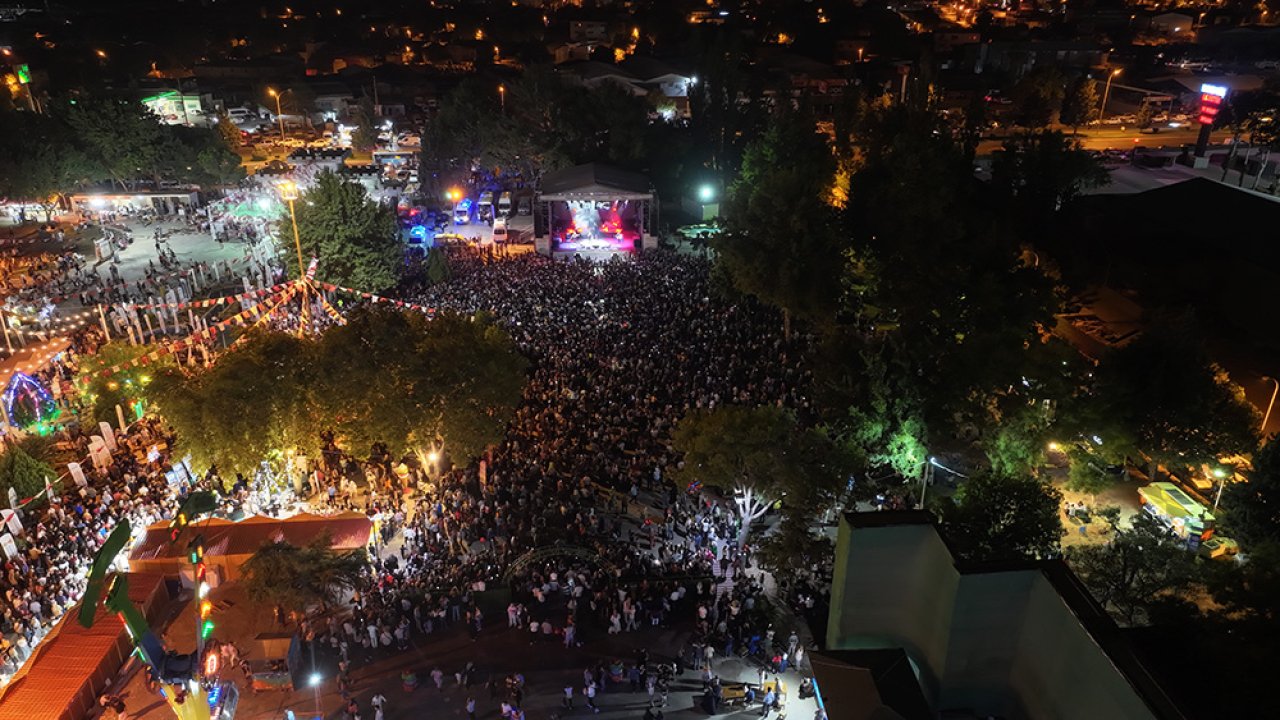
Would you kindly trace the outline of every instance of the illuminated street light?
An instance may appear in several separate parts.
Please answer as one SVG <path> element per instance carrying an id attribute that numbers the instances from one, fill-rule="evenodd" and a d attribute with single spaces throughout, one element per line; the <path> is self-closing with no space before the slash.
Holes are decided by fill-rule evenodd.
<path id="1" fill-rule="evenodd" d="M 505 113 L 505 85 L 501 84 L 498 86 L 498 90 L 500 97 L 500 107 L 502 112 Z"/>
<path id="2" fill-rule="evenodd" d="M 1213 505 L 1213 509 L 1216 513 L 1225 487 L 1226 478 L 1228 474 L 1223 468 L 1215 468 L 1212 472 L 1214 478 L 1218 479 L 1218 487 Z"/>
<path id="3" fill-rule="evenodd" d="M 704 184 L 699 188 L 698 195 L 700 202 L 705 203 L 709 203 L 713 201 L 715 197 L 715 188 L 710 184 Z"/>
<path id="4" fill-rule="evenodd" d="M 1109 97 L 1109 93 L 1112 81 L 1116 77 L 1121 74 L 1122 70 L 1121 68 L 1114 69 L 1108 76 L 1100 108 L 1099 117 L 1098 121 L 1101 123 L 1105 116 L 1106 105 Z"/>
<path id="5" fill-rule="evenodd" d="M 279 123 L 281 138 L 282 142 L 285 138 L 285 130 L 283 120 L 283 116 L 281 108 L 281 97 L 283 93 L 278 92 L 271 88 L 267 89 L 268 94 L 276 100 L 277 110 L 277 116 Z M 287 90 L 283 92 L 289 92 Z"/>
<path id="6" fill-rule="evenodd" d="M 289 180 L 279 184 L 279 192 L 282 198 L 288 203 L 299 267 L 299 280 L 301 293 L 302 315 L 302 322 L 299 327 L 298 333 L 300 338 L 304 333 L 309 323 L 309 306 L 307 294 L 307 285 L 305 275 L 306 269 L 301 248 L 299 231 L 296 219 L 295 203 L 299 196 L 297 184 Z"/>
<path id="7" fill-rule="evenodd" d="M 315 706 L 315 718 L 323 718 L 323 714 L 321 709 L 319 687 L 322 681 L 322 677 L 319 673 L 313 672 L 309 678 L 309 683 L 313 690 Z M 314 656 L 312 659 L 314 664 Z"/>

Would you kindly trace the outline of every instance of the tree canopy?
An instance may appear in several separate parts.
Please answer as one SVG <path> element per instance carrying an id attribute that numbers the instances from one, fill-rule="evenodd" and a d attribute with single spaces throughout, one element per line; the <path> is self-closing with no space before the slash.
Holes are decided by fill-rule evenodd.
<path id="1" fill-rule="evenodd" d="M 836 181 L 836 161 L 825 140 L 817 134 L 813 117 L 806 112 L 788 109 L 778 109 L 762 136 L 747 146 L 739 176 L 731 189 L 727 208 L 728 232 L 714 243 L 718 258 L 738 290 L 756 296 L 790 314 L 815 320 L 828 316 L 839 293 L 843 243 L 839 234 L 837 211 L 830 194 Z"/>
<path id="2" fill-rule="evenodd" d="M 1176 602 L 1198 576 L 1195 555 L 1188 551 L 1185 542 L 1175 536 L 1157 520 L 1144 512 L 1134 516 L 1132 527 L 1117 529 L 1112 540 L 1105 545 L 1082 545 L 1069 548 L 1066 556 L 1069 564 L 1099 602 L 1121 621 L 1128 625 L 1144 624 L 1152 611 L 1171 601 Z"/>
<path id="3" fill-rule="evenodd" d="M 374 442 L 386 443 L 394 454 L 442 441 L 454 458 L 469 459 L 500 439 L 519 399 L 527 365 L 508 335 L 487 316 L 465 316 L 443 313 L 430 320 L 420 314 L 365 307 L 352 314 L 347 325 L 331 329 L 318 341 L 315 367 L 317 410 L 323 417 L 333 418 L 334 430 L 353 447 L 366 447 Z"/>
<path id="4" fill-rule="evenodd" d="M 774 406 L 751 407 L 727 405 L 711 410 L 694 411 L 680 420 L 673 431 L 673 447 L 684 455 L 680 479 L 687 482 L 698 482 L 732 495 L 743 521 L 739 539 L 744 539 L 751 523 L 763 515 L 774 502 L 794 494 L 798 503 L 810 510 L 829 500 L 839 491 L 853 464 L 853 459 L 820 431 L 799 426 L 793 414 Z"/>
<path id="5" fill-rule="evenodd" d="M 1060 120 L 1063 124 L 1072 128 L 1074 132 L 1080 125 L 1088 125 L 1098 119 L 1100 108 L 1100 98 L 1097 91 L 1096 81 L 1086 75 L 1081 75 L 1069 86 L 1063 100 L 1060 113 Z"/>
<path id="6" fill-rule="evenodd" d="M 46 114 L 12 111 L 0 112 L 0 193 L 45 205 L 50 210 L 58 197 L 97 182 L 108 181 L 120 187 L 133 188 L 140 181 L 168 180 L 203 185 L 232 183 L 244 176 L 239 157 L 222 139 L 217 130 L 165 125 L 139 103 L 106 96 L 79 96 L 72 100 L 55 100 Z"/>
<path id="7" fill-rule="evenodd" d="M 278 452 L 295 446 L 310 451 L 318 445 L 318 430 L 310 401 L 314 360 L 311 343 L 288 333 L 263 333 L 222 354 L 211 368 L 189 375 L 174 367 L 160 370 L 153 380 L 152 393 L 159 412 L 178 433 L 194 461 L 201 466 L 217 465 L 223 472 L 253 473 L 263 461 L 277 457 Z"/>
<path id="8" fill-rule="evenodd" d="M 487 318 L 439 314 L 433 321 L 417 313 L 368 306 L 352 312 L 346 325 L 332 328 L 318 339 L 301 339 L 286 333 L 259 333 L 221 355 L 213 367 L 188 377 L 175 368 L 157 374 L 153 389 L 158 410 L 178 432 L 196 462 L 232 472 L 253 472 L 261 462 L 293 448 L 313 457 L 320 450 L 320 431 L 333 430 L 348 450 L 383 443 L 396 455 L 442 441 L 451 456 L 465 461 L 499 439 L 519 400 L 527 364 L 505 332 Z"/>
<path id="9" fill-rule="evenodd" d="M 1252 467 L 1244 481 L 1228 483 L 1223 490 L 1221 504 L 1224 525 L 1227 533 L 1248 547 L 1268 543 L 1280 546 L 1280 444 L 1273 439 L 1253 455 Z"/>
<path id="10" fill-rule="evenodd" d="M 132 417 L 131 407 L 137 402 L 149 403 L 149 386 L 158 371 L 162 369 L 176 369 L 172 356 L 165 354 L 155 361 L 132 367 L 131 362 L 145 357 L 157 349 L 155 345 L 131 345 L 124 341 L 115 341 L 102 346 L 97 352 L 82 358 L 76 378 L 76 385 L 79 390 L 78 400 L 93 423 L 104 421 L 114 424 L 117 419 L 115 407 L 120 404 L 127 418 Z M 120 368 L 106 377 L 101 374 L 103 368 Z"/>
<path id="11" fill-rule="evenodd" d="M 333 549 L 331 537 L 324 535 L 307 545 L 299 547 L 283 541 L 263 544 L 242 566 L 242 581 L 251 600 L 293 610 L 304 610 L 313 605 L 327 606 L 337 601 L 341 592 L 357 588 L 368 565 L 366 554 L 363 549 L 339 553 Z"/>
<path id="12" fill-rule="evenodd" d="M 46 481 L 55 481 L 57 474 L 50 465 L 31 456 L 21 445 L 13 444 L 8 446 L 0 456 L 0 498 L 6 497 L 8 489 L 12 488 L 20 500 L 32 497 L 44 490 Z M 0 501 L 7 505 L 7 499 Z"/>
<path id="13" fill-rule="evenodd" d="M 1209 358 L 1202 339 L 1186 320 L 1163 320 L 1152 325 L 1140 338 L 1104 357 L 1097 370 L 1097 389 L 1106 416 L 1110 417 L 1141 451 L 1162 465 L 1179 469 L 1217 462 L 1219 458 L 1252 452 L 1258 441 L 1259 414 L 1221 368 Z M 1104 445 L 1111 440 L 1100 432 L 1095 432 Z"/>
<path id="14" fill-rule="evenodd" d="M 316 176 L 316 183 L 294 204 L 305 263 L 312 257 L 320 258 L 319 275 L 332 282 L 370 292 L 381 292 L 393 286 L 399 281 L 404 261 L 403 246 L 398 237 L 397 221 L 393 210 L 370 199 L 363 186 L 345 180 L 333 172 L 323 172 Z M 287 206 L 277 225 L 277 236 L 282 257 L 292 277 L 297 274 L 293 232 Z"/>
<path id="15" fill-rule="evenodd" d="M 532 67 L 516 80 L 505 83 L 500 97 L 499 82 L 478 77 L 464 80 L 444 101 L 424 140 L 434 157 L 427 159 L 435 163 L 441 157 L 459 168 L 468 168 L 473 160 L 498 174 L 519 175 L 534 184 L 547 172 L 578 163 L 601 161 L 638 170 L 647 158 L 645 150 L 649 143 L 648 108 L 645 101 L 615 83 L 587 90 L 570 83 L 547 67 Z"/>
<path id="16" fill-rule="evenodd" d="M 994 562 L 1052 557 L 1060 553 L 1060 538 L 1065 534 L 1060 518 L 1061 494 L 1051 485 L 1033 478 L 984 473 L 965 480 L 952 498 L 942 504 L 941 513 L 942 528 L 953 551 L 964 560 L 979 562 Z"/>

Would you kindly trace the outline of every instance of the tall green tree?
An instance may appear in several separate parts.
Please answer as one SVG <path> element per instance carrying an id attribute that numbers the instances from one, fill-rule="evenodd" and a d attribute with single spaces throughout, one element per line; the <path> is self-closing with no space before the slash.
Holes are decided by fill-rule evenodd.
<path id="1" fill-rule="evenodd" d="M 1193 553 L 1188 551 L 1185 542 L 1176 537 L 1163 525 L 1146 513 L 1140 513 L 1134 517 L 1132 528 L 1117 530 L 1112 540 L 1104 545 L 1081 545 L 1068 548 L 1066 560 L 1093 595 L 1118 621 L 1130 626 L 1146 624 L 1152 613 L 1164 604 L 1182 597 L 1197 583 L 1200 576 Z"/>
<path id="2" fill-rule="evenodd" d="M 65 106 L 59 105 L 56 111 L 64 116 L 77 137 L 79 144 L 92 163 L 103 169 L 112 180 L 122 187 L 131 188 L 137 179 L 155 180 L 161 178 L 161 168 L 167 157 L 165 150 L 170 135 L 156 117 L 140 103 L 106 96 L 96 97 L 90 96 L 75 99 Z"/>
<path id="3" fill-rule="evenodd" d="M 10 487 L 14 490 L 20 501 L 34 496 L 44 490 L 46 481 L 52 482 L 57 479 L 57 474 L 49 464 L 34 458 L 19 445 L 9 445 L 0 456 L 0 497 L 5 497 Z"/>
<path id="4" fill-rule="evenodd" d="M 1248 547 L 1269 543 L 1280 546 L 1280 444 L 1273 439 L 1253 455 L 1252 464 L 1245 481 L 1229 483 L 1223 490 L 1220 507 L 1225 531 Z"/>
<path id="5" fill-rule="evenodd" d="M 717 257 L 738 289 L 782 309 L 786 334 L 789 338 L 791 316 L 816 320 L 828 317 L 840 293 L 840 271 L 844 246 L 837 211 L 829 197 L 836 179 L 836 161 L 824 138 L 817 134 L 814 118 L 805 111 L 781 109 L 772 118 L 765 134 L 746 148 L 739 178 L 732 187 L 726 213 L 729 231 L 714 242 Z"/>
<path id="6" fill-rule="evenodd" d="M 1057 131 L 1044 131 L 1019 135 L 1009 139 L 992 163 L 992 186 L 1004 202 L 1010 203 L 1008 210 L 1014 210 L 1025 227 L 1034 227 L 1050 221 L 1054 213 L 1087 190 L 1103 186 L 1108 182 L 1109 174 L 1078 142 Z"/>
<path id="7" fill-rule="evenodd" d="M 234 123 L 225 110 L 220 110 L 215 117 L 216 123 L 215 128 L 219 138 L 227 149 L 236 152 L 241 147 L 243 142 L 241 131 Z"/>
<path id="8" fill-rule="evenodd" d="M 323 172 L 316 177 L 316 183 L 294 204 L 305 262 L 310 257 L 319 258 L 318 275 L 334 283 L 371 292 L 380 292 L 396 285 L 402 272 L 404 250 L 398 236 L 397 222 L 393 210 L 370 199 L 362 185 L 346 181 L 335 173 Z M 277 237 L 281 245 L 280 252 L 290 276 L 297 275 L 292 229 L 287 212 L 277 224 Z"/>
<path id="9" fill-rule="evenodd" d="M 198 467 L 217 465 L 223 475 L 239 472 L 251 476 L 263 462 L 279 458 L 281 451 L 297 448 L 312 456 L 318 448 L 318 434 L 324 426 L 317 426 L 312 401 L 315 354 L 311 343 L 286 333 L 258 333 L 242 344 L 222 354 L 212 367 L 189 376 L 175 366 L 158 371 L 149 389 L 159 412 L 176 431 Z"/>
<path id="10" fill-rule="evenodd" d="M 371 99 L 367 96 L 362 98 L 352 114 L 352 122 L 356 127 L 351 136 L 352 147 L 359 152 L 366 153 L 370 152 L 376 148 L 378 139 L 378 130 L 376 122 L 375 109 Z"/>
<path id="11" fill-rule="evenodd" d="M 277 461 L 289 450 L 314 457 L 320 448 L 320 432 L 331 429 L 349 452 L 361 452 L 375 443 L 384 443 L 394 456 L 441 442 L 452 458 L 466 462 L 500 439 L 521 395 L 527 364 L 507 334 L 486 316 L 464 317 L 443 313 L 432 320 L 416 312 L 371 307 L 355 309 L 344 326 L 332 328 L 318 339 L 301 339 L 286 333 L 258 333 L 220 356 L 211 368 L 188 376 L 175 369 L 158 373 L 151 389 L 159 412 L 175 428 L 198 466 L 216 465 L 224 472 L 253 473 L 263 461 Z"/>
<path id="12" fill-rule="evenodd" d="M 361 581 L 368 567 L 368 560 L 364 549 L 344 552 L 334 551 L 330 536 L 324 535 L 308 545 L 299 547 L 283 541 L 263 544 L 242 566 L 242 580 L 251 601 L 289 610 L 304 610 L 319 605 L 322 609 L 336 602 L 342 592 L 355 589 L 361 585 Z"/>
<path id="13" fill-rule="evenodd" d="M 321 416 L 332 418 L 332 426 L 351 448 L 364 448 L 377 441 L 387 444 L 393 454 L 442 442 L 453 459 L 469 460 L 500 439 L 520 397 L 527 364 L 508 335 L 486 316 L 465 317 L 441 312 L 432 321 L 419 314 L 380 308 L 364 308 L 352 313 L 347 324 L 330 330 L 318 341 L 316 393 Z"/>
<path id="14" fill-rule="evenodd" d="M 1052 557 L 1060 553 L 1060 540 L 1065 533 L 1060 519 L 1061 495 L 1052 485 L 1033 478 L 984 473 L 965 479 L 953 498 L 943 500 L 940 511 L 942 528 L 953 551 L 963 559 L 976 562 L 995 562 Z"/>
<path id="15" fill-rule="evenodd" d="M 750 407 L 727 405 L 712 410 L 692 412 L 679 421 L 673 433 L 673 445 L 685 458 L 680 478 L 689 482 L 700 482 L 732 496 L 742 521 L 738 542 L 744 542 L 752 522 L 762 517 L 774 503 L 793 492 L 806 496 L 809 507 L 817 507 L 837 493 L 852 464 L 852 459 L 819 430 L 802 428 L 790 412 L 773 406 Z"/>
<path id="16" fill-rule="evenodd" d="M 102 346 L 97 352 L 82 358 L 76 378 L 78 400 L 93 423 L 105 421 L 114 425 L 117 421 L 115 407 L 120 404 L 127 420 L 133 418 L 132 406 L 139 401 L 147 405 L 150 400 L 150 385 L 157 372 L 176 369 L 171 355 L 163 355 L 156 361 L 132 366 L 133 361 L 142 359 L 158 348 L 153 344 L 131 345 L 123 341 L 115 341 Z M 107 368 L 120 368 L 109 375 L 103 376 L 100 371 Z"/>
<path id="17" fill-rule="evenodd" d="M 1098 117 L 1100 101 L 1096 87 L 1096 82 L 1086 75 L 1081 75 L 1068 88 L 1062 103 L 1060 115 L 1060 123 L 1072 128 L 1072 135 L 1077 133 L 1079 126 L 1092 124 Z"/>
<path id="18" fill-rule="evenodd" d="M 425 262 L 425 274 L 428 281 L 432 286 L 448 281 L 452 276 L 452 269 L 448 258 L 441 247 L 432 247 L 427 254 Z"/>
<path id="19" fill-rule="evenodd" d="M 1104 357 L 1097 370 L 1097 391 L 1109 417 L 1116 422 L 1140 450 L 1159 463 L 1175 470 L 1217 462 L 1219 458 L 1250 453 L 1258 444 L 1259 412 L 1245 400 L 1243 393 L 1209 357 L 1202 338 L 1188 320 L 1158 320 L 1138 339 Z M 1109 439 L 1099 434 L 1103 446 Z"/>
<path id="20" fill-rule="evenodd" d="M 85 155 L 69 125 L 60 116 L 11 111 L 0 112 L 0 194 L 40 204 L 48 221 L 62 197 L 100 175 L 100 168 Z"/>
<path id="21" fill-rule="evenodd" d="M 1057 121 L 1066 93 L 1066 81 L 1059 69 L 1050 65 L 1040 65 L 1031 70 L 1016 83 L 1012 91 L 1015 123 L 1023 127 L 1034 129 L 1043 128 Z"/>

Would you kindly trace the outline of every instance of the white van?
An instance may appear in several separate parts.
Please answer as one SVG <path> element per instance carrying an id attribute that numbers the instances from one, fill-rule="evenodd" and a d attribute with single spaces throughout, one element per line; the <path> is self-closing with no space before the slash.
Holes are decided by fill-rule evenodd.
<path id="1" fill-rule="evenodd" d="M 478 211 L 481 220 L 486 221 L 493 217 L 493 193 L 490 191 L 485 191 L 481 193 L 478 204 Z"/>
<path id="2" fill-rule="evenodd" d="M 464 198 L 455 205 L 453 216 L 455 225 L 465 225 L 470 223 L 471 217 L 471 200 L 468 198 Z"/>
<path id="3" fill-rule="evenodd" d="M 492 243 L 506 243 L 508 236 L 506 221 L 505 219 L 500 218 L 495 220 L 492 231 Z"/>
<path id="4" fill-rule="evenodd" d="M 497 207 L 499 216 L 504 218 L 510 216 L 512 208 L 512 197 L 510 191 L 503 191 L 499 198 Z"/>

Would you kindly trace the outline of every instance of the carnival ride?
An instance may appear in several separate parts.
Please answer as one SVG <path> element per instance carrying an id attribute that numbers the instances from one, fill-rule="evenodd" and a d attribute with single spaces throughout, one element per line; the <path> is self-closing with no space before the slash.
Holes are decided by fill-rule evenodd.
<path id="1" fill-rule="evenodd" d="M 200 603 L 200 626 L 197 632 L 197 647 L 193 653 L 177 653 L 168 649 L 155 634 L 141 611 L 129 598 L 128 575 L 122 573 L 108 574 L 117 557 L 131 538 L 132 528 L 128 520 L 123 520 L 113 530 L 94 558 L 78 615 L 78 622 L 87 629 L 93 626 L 99 604 L 116 614 L 124 625 L 139 657 L 148 667 L 163 697 L 179 720 L 211 720 L 211 708 L 223 700 L 224 689 L 217 685 L 214 693 L 202 677 L 202 648 L 215 626 L 207 616 L 211 608 L 206 599 L 208 588 L 203 579 L 203 541 L 198 535 L 190 544 L 196 579 L 196 598 Z M 210 512 L 216 508 L 216 500 L 212 493 L 201 491 L 190 494 L 171 523 L 171 543 L 180 541 L 194 516 Z"/>

